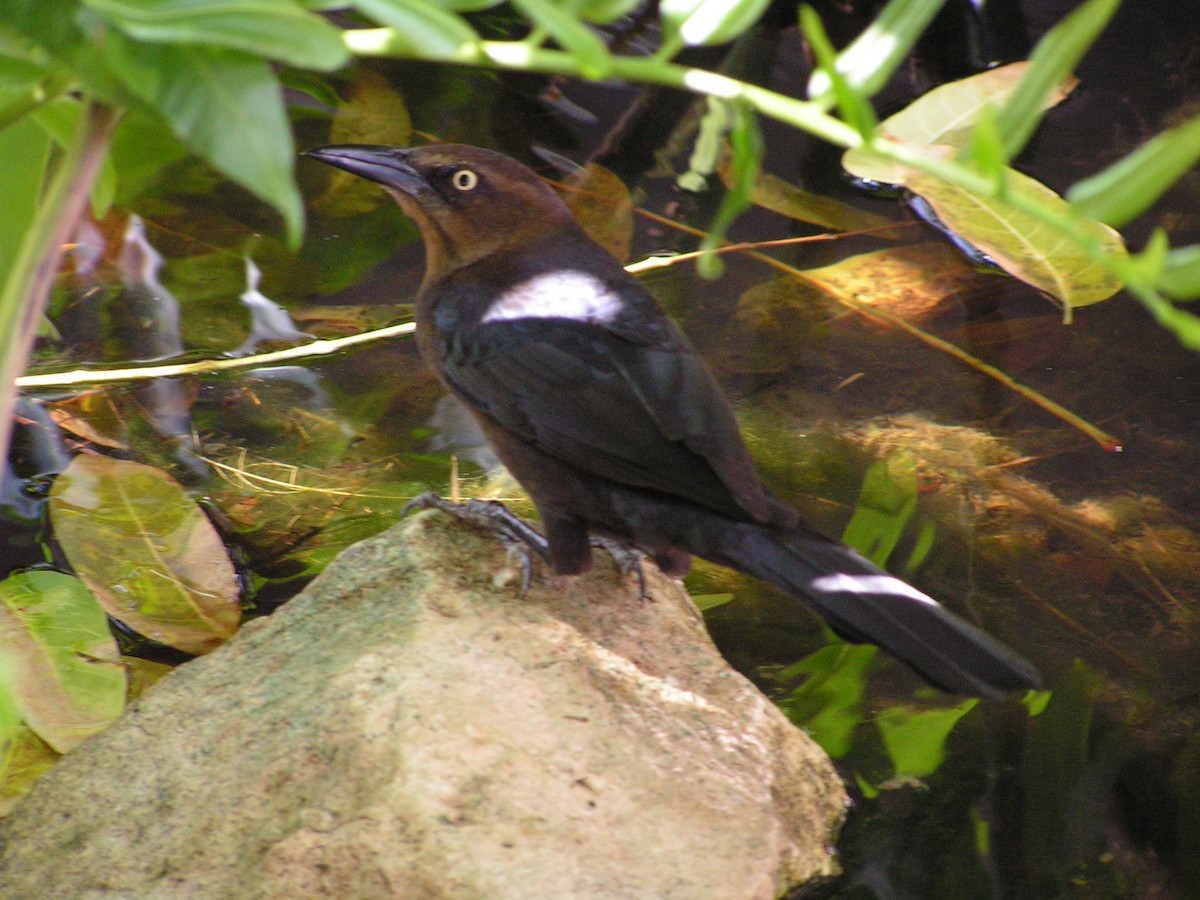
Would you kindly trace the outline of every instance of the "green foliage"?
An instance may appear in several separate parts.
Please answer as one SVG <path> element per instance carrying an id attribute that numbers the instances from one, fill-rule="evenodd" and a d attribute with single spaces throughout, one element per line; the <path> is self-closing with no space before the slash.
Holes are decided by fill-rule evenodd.
<path id="1" fill-rule="evenodd" d="M 1031 55 L 1028 69 L 998 116 L 997 127 L 1003 138 L 1008 158 L 1012 158 L 1023 148 L 1041 120 L 1046 100 L 1070 74 L 1120 5 L 1121 0 L 1088 0 L 1045 35 Z"/>
<path id="2" fill-rule="evenodd" d="M 931 775 L 939 769 L 944 759 L 946 743 L 952 731 L 959 721 L 979 703 L 973 698 L 964 701 L 954 707 L 916 711 L 900 707 L 893 707 L 880 711 L 875 720 L 897 777 L 923 778 Z"/>
<path id="3" fill-rule="evenodd" d="M 87 584 L 109 614 L 153 640 L 194 654 L 213 649 L 237 630 L 241 615 L 236 575 L 223 543 L 205 514 L 174 479 L 161 470 L 142 464 L 100 456 L 80 455 L 55 479 L 50 498 L 51 519 L 58 540 L 77 575 Z"/>
<path id="4" fill-rule="evenodd" d="M 103 611 L 80 580 L 58 572 L 34 571 L 14 575 L 0 582 L 0 645 L 4 650 L 4 671 L 0 680 L 0 692 L 7 694 L 0 702 L 0 717 L 7 722 L 6 735 L 13 736 L 11 708 L 52 748 L 64 753 L 90 734 L 104 728 L 124 709 L 127 678 Z"/>

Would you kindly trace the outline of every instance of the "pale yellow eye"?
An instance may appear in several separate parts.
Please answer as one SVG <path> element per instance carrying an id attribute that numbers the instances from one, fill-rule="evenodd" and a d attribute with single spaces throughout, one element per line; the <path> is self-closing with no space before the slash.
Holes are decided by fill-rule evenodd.
<path id="1" fill-rule="evenodd" d="M 462 169 L 455 172 L 451 179 L 454 187 L 461 191 L 469 191 L 475 188 L 478 183 L 478 176 L 474 171 L 467 169 Z"/>

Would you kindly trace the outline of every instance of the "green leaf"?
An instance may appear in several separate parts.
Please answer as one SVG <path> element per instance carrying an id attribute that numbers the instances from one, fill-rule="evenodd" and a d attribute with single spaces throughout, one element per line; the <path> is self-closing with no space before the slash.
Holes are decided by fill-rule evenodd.
<path id="1" fill-rule="evenodd" d="M 48 134 L 31 119 L 25 117 L 0 131 L 0 159 L 4 159 L 4 175 L 0 180 L 0 208 L 5 212 L 0 218 L 0 271 L 7 277 L 11 272 L 22 242 L 34 217 L 43 184 L 43 176 L 49 160 L 51 141 Z"/>
<path id="2" fill-rule="evenodd" d="M 410 55 L 428 59 L 453 59 L 463 46 L 477 42 L 480 37 L 467 22 L 455 14 L 419 0 L 353 0 L 353 5 L 362 13 L 377 22 L 392 29 L 394 33 L 388 45 L 392 52 L 408 51 Z"/>
<path id="3" fill-rule="evenodd" d="M 897 226 L 896 231 L 891 234 L 885 232 L 875 236 L 887 239 L 895 238 L 899 232 L 899 225 L 892 220 L 861 210 L 857 207 L 821 194 L 812 193 L 769 173 L 761 172 L 756 180 L 751 199 L 754 204 L 785 216 L 835 231 L 877 230 Z"/>
<path id="4" fill-rule="evenodd" d="M 711 252 L 722 243 L 725 232 L 736 217 L 749 206 L 760 169 L 764 150 L 762 136 L 755 113 L 749 105 L 739 101 L 725 101 L 709 98 L 709 103 L 727 103 L 732 115 L 730 142 L 732 151 L 728 189 L 710 227 L 699 248 L 703 255 L 698 260 L 697 269 L 703 278 L 714 279 L 719 277 L 723 270 L 719 257 Z"/>
<path id="5" fill-rule="evenodd" d="M 1025 145 L 1039 124 L 1048 99 L 1070 74 L 1120 5 L 1121 0 L 1087 0 L 1045 35 L 1031 54 L 1028 68 L 998 116 L 997 126 L 1004 139 L 1008 158 L 1012 159 Z"/>
<path id="6" fill-rule="evenodd" d="M 46 130 L 60 147 L 66 147 L 71 140 L 77 126 L 78 118 L 81 113 L 81 105 L 78 99 L 67 97 L 62 97 L 42 106 L 33 113 L 34 120 Z M 103 218 L 113 201 L 116 187 L 116 170 L 107 153 L 91 190 L 91 203 L 93 216 L 98 219 Z"/>
<path id="7" fill-rule="evenodd" d="M 1028 67 L 1028 63 L 1018 62 L 937 87 L 918 98 L 902 110 L 883 121 L 879 127 L 880 134 L 906 144 L 962 149 L 973 139 L 973 129 L 987 106 L 1000 106 L 1011 96 Z M 843 167 L 854 176 L 890 184 L 902 184 L 905 177 L 904 168 L 864 148 L 853 148 L 842 156 Z M 1077 79 L 1066 78 L 1044 99 L 1047 108 L 1061 102 L 1077 85 Z"/>
<path id="8" fill-rule="evenodd" d="M 1200 160 L 1200 115 L 1151 139 L 1134 151 L 1096 175 L 1075 184 L 1067 191 L 1066 198 L 1081 215 L 1118 227 L 1142 214 Z"/>
<path id="9" fill-rule="evenodd" d="M 1178 300 L 1191 300 L 1200 299 L 1200 245 L 1191 245 L 1170 251 L 1166 255 L 1163 270 L 1157 286 L 1163 293 Z"/>
<path id="10" fill-rule="evenodd" d="M 115 200 L 118 204 L 127 205 L 156 183 L 168 167 L 188 157 L 188 150 L 162 119 L 145 110 L 133 109 L 126 113 L 116 127 L 110 149 L 110 157 L 117 174 L 117 191 Z"/>
<path id="11" fill-rule="evenodd" d="M 10 668 L 9 683 L 22 718 L 56 751 L 66 752 L 88 736 L 104 728 L 123 711 L 127 676 L 102 608 L 78 579 L 59 572 L 33 571 L 12 576 L 0 583 L 0 647 Z"/>
<path id="12" fill-rule="evenodd" d="M 92 590 L 108 613 L 150 639 L 194 654 L 212 650 L 236 631 L 241 616 L 236 575 L 221 539 L 201 509 L 168 474 L 149 466 L 101 456 L 77 456 L 55 481 L 50 494 L 50 517 L 56 536 L 74 570 Z"/>
<path id="13" fill-rule="evenodd" d="M 60 759 L 61 755 L 55 751 L 33 731 L 26 726 L 22 726 L 19 730 L 0 744 L 0 816 L 7 815 L 17 801 L 33 786 L 34 782 Z"/>
<path id="14" fill-rule="evenodd" d="M 720 44 L 731 40 L 755 24 L 769 5 L 771 0 L 662 0 L 659 4 L 659 14 L 667 43 L 678 41 L 690 46 Z"/>
<path id="15" fill-rule="evenodd" d="M 906 187 L 926 201 L 946 228 L 982 252 L 1005 271 L 1056 298 L 1070 309 L 1095 303 L 1114 295 L 1122 286 L 1120 280 L 1105 267 L 1091 259 L 1077 241 L 1069 240 L 1056 230 L 1000 199 L 978 196 L 930 174 L 913 174 L 906 180 Z M 1020 195 L 1045 207 L 1048 212 L 1067 220 L 1070 208 L 1058 195 L 1032 178 L 1010 169 L 1005 179 L 1008 196 Z M 1127 254 L 1120 234 L 1103 223 L 1086 220 L 1077 223 L 1077 231 L 1109 253 L 1120 257 Z"/>
<path id="16" fill-rule="evenodd" d="M 946 0 L 891 0 L 866 29 L 838 55 L 833 68 L 844 77 L 848 86 L 870 97 L 881 90 Z M 833 87 L 827 71 L 816 71 L 809 81 L 808 95 L 814 98 L 822 96 Z"/>
<path id="17" fill-rule="evenodd" d="M 978 704 L 978 699 L 969 699 L 952 708 L 916 711 L 895 707 L 882 710 L 875 720 L 897 776 L 903 777 L 924 778 L 937 771 L 945 757 L 945 743 L 958 721 Z"/>
<path id="18" fill-rule="evenodd" d="M 106 59 L 131 92 L 150 104 L 163 116 L 177 136 L 194 152 L 224 174 L 276 208 L 283 216 L 290 245 L 298 245 L 303 229 L 303 205 L 293 178 L 295 151 L 278 80 L 268 63 L 235 52 L 215 48 L 136 43 L 113 33 L 105 44 Z"/>
<path id="19" fill-rule="evenodd" d="M 691 598 L 697 609 L 703 612 L 713 609 L 731 602 L 736 596 L 732 593 L 720 593 L 718 594 L 692 595 Z"/>
<path id="20" fill-rule="evenodd" d="M 800 21 L 801 29 L 818 62 L 818 72 L 824 73 L 827 82 L 837 102 L 842 118 L 867 140 L 872 136 L 876 123 L 874 112 L 864 94 L 849 84 L 845 77 L 836 67 L 836 53 L 824 29 L 821 19 L 812 7 L 805 5 L 800 7 Z"/>
<path id="21" fill-rule="evenodd" d="M 242 51 L 257 57 L 275 60 L 299 67 L 327 71 L 341 67 L 350 59 L 339 30 L 316 15 L 289 0 L 82 0 L 83 4 L 132 37 L 144 41 L 158 43 L 211 45 Z"/>
<path id="22" fill-rule="evenodd" d="M 805 729 L 828 754 L 835 759 L 843 756 L 851 749 L 853 732 L 864 719 L 863 700 L 866 688 L 866 674 L 878 651 L 874 645 L 854 645 L 836 641 L 786 669 L 786 677 L 808 676 L 806 681 L 781 703 L 781 708 L 793 723 Z"/>
<path id="23" fill-rule="evenodd" d="M 574 56 L 584 77 L 601 80 L 611 72 L 612 61 L 607 46 L 598 34 L 580 21 L 570 12 L 548 0 L 512 0 L 513 5 L 538 26 L 545 29 L 562 47 Z"/>
<path id="24" fill-rule="evenodd" d="M 608 24 L 632 12 L 641 4 L 643 0 L 587 0 L 580 9 L 579 13 L 588 20 L 599 24 Z"/>
<path id="25" fill-rule="evenodd" d="M 867 471 L 854 512 L 842 536 L 843 542 L 856 549 L 881 567 L 885 565 L 917 508 L 917 487 L 915 462 L 909 454 L 899 453 L 873 463 Z"/>

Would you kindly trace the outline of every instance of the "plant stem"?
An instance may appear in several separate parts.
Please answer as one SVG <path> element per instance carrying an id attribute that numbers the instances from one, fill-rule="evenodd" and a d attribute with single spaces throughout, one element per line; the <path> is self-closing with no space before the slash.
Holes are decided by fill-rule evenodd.
<path id="1" fill-rule="evenodd" d="M 104 158 L 119 111 L 101 103 L 86 101 L 70 142 L 50 175 L 37 210 L 0 292 L 0 459 L 7 458 L 17 378 L 26 367 L 40 318 L 43 314 L 65 245 L 71 237 L 84 210 L 89 191 Z"/>

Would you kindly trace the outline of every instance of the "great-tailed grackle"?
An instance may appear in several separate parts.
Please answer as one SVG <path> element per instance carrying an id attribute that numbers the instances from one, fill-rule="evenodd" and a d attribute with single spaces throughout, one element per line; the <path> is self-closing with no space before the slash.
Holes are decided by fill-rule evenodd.
<path id="1" fill-rule="evenodd" d="M 612 537 L 643 549 L 668 573 L 681 577 L 694 554 L 766 580 L 811 606 L 842 636 L 883 646 L 941 689 L 989 697 L 1040 685 L 1032 665 L 913 587 L 887 574 L 854 551 L 806 527 L 796 510 L 768 493 L 754 467 L 727 399 L 702 358 L 639 282 L 583 232 L 555 192 L 528 168 L 496 152 L 457 144 L 411 148 L 346 145 L 316 148 L 304 154 L 381 184 L 419 227 L 426 247 L 426 272 L 416 304 L 417 339 L 423 357 L 476 418 L 493 450 L 532 497 L 543 519 L 552 567 L 560 574 L 580 574 L 591 565 L 590 533 Z"/>

